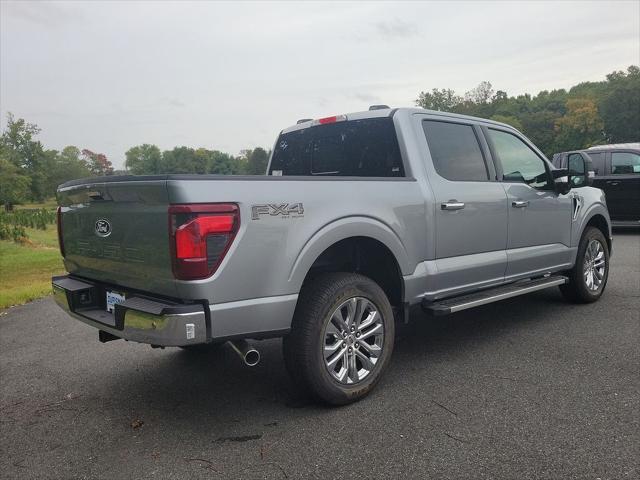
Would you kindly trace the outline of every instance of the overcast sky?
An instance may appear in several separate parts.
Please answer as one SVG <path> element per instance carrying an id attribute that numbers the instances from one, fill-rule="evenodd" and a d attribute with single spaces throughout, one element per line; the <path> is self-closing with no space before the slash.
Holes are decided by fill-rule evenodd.
<path id="1" fill-rule="evenodd" d="M 394 106 L 412 106 L 420 90 L 450 87 L 463 94 L 485 79 L 510 95 L 571 86 L 581 81 L 602 80 L 607 73 L 640 63 L 640 2 L 526 2 L 291 3 L 152 2 L 80 1 L 54 3 L 1 0 L 0 15 L 0 124 L 5 127 L 7 111 L 41 126 L 44 146 L 59 149 L 69 144 L 107 154 L 117 167 L 123 166 L 125 150 L 140 143 L 154 143 L 164 150 L 181 145 L 214 149 L 236 154 L 243 148 L 271 147 L 279 130 L 302 118 L 368 109 L 369 104 L 384 103 Z"/>

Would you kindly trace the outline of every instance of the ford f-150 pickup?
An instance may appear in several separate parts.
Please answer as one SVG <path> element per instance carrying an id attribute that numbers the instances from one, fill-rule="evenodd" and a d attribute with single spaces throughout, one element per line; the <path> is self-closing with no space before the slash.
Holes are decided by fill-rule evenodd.
<path id="1" fill-rule="evenodd" d="M 391 359 L 396 323 L 407 321 L 412 310 L 444 315 L 557 285 L 569 301 L 592 302 L 601 297 L 607 282 L 612 243 L 610 221 L 603 192 L 590 186 L 589 164 L 572 172 L 555 168 L 531 142 L 511 126 L 488 120 L 413 108 L 392 109 L 382 106 L 368 111 L 299 122 L 278 134 L 265 176 L 166 175 L 101 177 L 67 182 L 57 189 L 59 243 L 68 275 L 52 278 L 55 301 L 71 316 L 97 329 L 102 342 L 118 339 L 192 349 L 228 342 L 252 365 L 260 358 L 252 340 L 281 336 L 286 367 L 298 385 L 319 400 L 341 405 L 362 398 L 374 388 Z"/>

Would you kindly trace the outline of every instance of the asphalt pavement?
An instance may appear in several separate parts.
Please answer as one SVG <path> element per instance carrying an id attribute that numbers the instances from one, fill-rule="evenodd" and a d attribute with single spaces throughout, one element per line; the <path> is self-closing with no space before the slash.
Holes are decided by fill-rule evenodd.
<path id="1" fill-rule="evenodd" d="M 66 316 L 47 298 L 0 313 L 0 478 L 67 479 L 316 478 L 320 479 L 413 478 L 462 479 L 638 479 L 640 470 L 640 232 L 616 232 L 609 284 L 601 301 L 590 305 L 567 305 L 555 288 L 438 319 L 417 318 L 398 338 L 392 362 L 382 382 L 366 400 L 338 409 L 310 403 L 298 394 L 284 371 L 279 339 L 257 342 L 263 357 L 260 366 L 248 368 L 226 347 L 202 355 L 169 348 L 163 350 L 121 341 L 99 344 L 97 331 Z"/>

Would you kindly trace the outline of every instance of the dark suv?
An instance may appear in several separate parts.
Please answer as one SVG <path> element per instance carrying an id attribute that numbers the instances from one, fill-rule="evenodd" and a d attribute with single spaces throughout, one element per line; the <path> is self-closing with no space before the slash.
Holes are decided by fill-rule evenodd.
<path id="1" fill-rule="evenodd" d="M 574 165 L 582 169 L 582 158 L 592 161 L 594 179 L 593 186 L 602 189 L 606 195 L 607 204 L 613 226 L 640 226 L 640 143 L 629 143 L 598 146 L 583 150 L 558 153 L 553 156 L 553 164 L 558 168 L 567 168 L 572 170 Z"/>

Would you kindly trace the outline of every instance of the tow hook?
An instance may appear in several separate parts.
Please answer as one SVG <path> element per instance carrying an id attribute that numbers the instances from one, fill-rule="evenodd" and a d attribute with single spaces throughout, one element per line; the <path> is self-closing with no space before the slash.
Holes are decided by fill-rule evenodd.
<path id="1" fill-rule="evenodd" d="M 227 342 L 231 347 L 240 357 L 244 363 L 248 366 L 252 367 L 257 365 L 260 361 L 260 354 L 258 350 L 253 347 L 245 340 L 236 340 Z"/>

